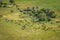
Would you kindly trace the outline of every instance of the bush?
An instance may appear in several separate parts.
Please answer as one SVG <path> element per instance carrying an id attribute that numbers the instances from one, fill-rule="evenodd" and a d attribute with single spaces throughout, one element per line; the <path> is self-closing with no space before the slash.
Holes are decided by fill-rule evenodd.
<path id="1" fill-rule="evenodd" d="M 40 18 L 39 21 L 45 21 L 45 18 Z"/>
<path id="2" fill-rule="evenodd" d="M 47 29 L 45 24 L 43 22 L 42 26 L 42 30 L 47 31 L 49 29 Z"/>
<path id="3" fill-rule="evenodd" d="M 48 17 L 47 20 L 48 22 L 52 20 Z"/>
<path id="4" fill-rule="evenodd" d="M 15 11 L 11 10 L 9 11 L 12 13 Z"/>
<path id="5" fill-rule="evenodd" d="M 7 3 L 3 3 L 3 6 L 4 8 L 7 7 Z"/>
<path id="6" fill-rule="evenodd" d="M 22 30 L 25 30 L 26 28 L 25 24 L 23 27 L 22 25 Z"/>
<path id="7" fill-rule="evenodd" d="M 2 7 L 3 3 L 4 2 L 0 1 L 0 7 Z"/>
<path id="8" fill-rule="evenodd" d="M 58 28 L 60 28 L 60 25 L 58 25 Z"/>
<path id="9" fill-rule="evenodd" d="M 2 16 L 4 15 L 0 14 L 0 18 L 4 17 Z"/>
<path id="10" fill-rule="evenodd" d="M 22 12 L 24 11 L 20 9 L 19 11 Z"/>
<path id="11" fill-rule="evenodd" d="M 38 5 L 37 7 L 36 5 L 36 9 L 39 9 Z"/>
<path id="12" fill-rule="evenodd" d="M 30 13 L 31 9 L 28 7 L 25 9 L 23 10 L 27 13 Z"/>
<path id="13" fill-rule="evenodd" d="M 14 2 L 14 0 L 10 0 L 9 2 L 13 4 Z"/>
<path id="14" fill-rule="evenodd" d="M 31 9 L 28 7 L 25 9 L 23 11 L 24 14 L 28 14 L 34 18 L 39 19 L 36 21 L 46 21 L 47 19 L 48 22 L 51 21 L 51 18 L 56 18 L 56 15 L 54 13 L 56 12 L 49 10 L 51 9 L 47 9 L 43 8 L 39 10 L 39 9 L 38 5 L 37 7 L 32 7 L 32 9 Z"/>
<path id="15" fill-rule="evenodd" d="M 54 18 L 56 18 L 56 14 L 55 16 L 54 11 L 52 11 L 49 13 L 49 17 Z"/>
<path id="16" fill-rule="evenodd" d="M 2 0 L 0 2 L 1 6 L 3 4 Z"/>
<path id="17" fill-rule="evenodd" d="M 60 23 L 60 21 L 56 21 L 56 23 Z"/>

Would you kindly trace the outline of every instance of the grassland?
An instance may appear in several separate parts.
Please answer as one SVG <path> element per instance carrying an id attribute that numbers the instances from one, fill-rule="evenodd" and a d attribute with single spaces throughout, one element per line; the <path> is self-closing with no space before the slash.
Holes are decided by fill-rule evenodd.
<path id="1" fill-rule="evenodd" d="M 4 15 L 2 16 L 4 17 L 0 18 L 0 40 L 60 40 L 60 22 L 56 23 L 56 21 L 60 21 L 60 0 L 15 0 L 15 2 L 18 6 L 19 4 L 19 8 L 24 9 L 27 7 L 31 7 L 30 8 L 34 6 L 39 6 L 40 10 L 42 8 L 50 8 L 50 9 L 55 11 L 55 14 L 58 16 L 55 18 L 51 20 L 53 21 L 49 22 L 44 22 L 45 26 L 46 24 L 46 29 L 49 29 L 47 30 L 43 30 L 42 24 L 38 22 L 37 22 L 33 24 L 32 20 L 33 18 L 28 15 L 24 14 L 23 14 L 16 9 L 16 6 L 14 6 L 10 8 L 2 8 L 4 7 L 0 8 L 0 14 Z M 9 0 L 3 0 L 3 2 L 7 2 L 5 3 L 9 4 Z M 26 25 L 26 27 L 23 31 L 23 26 Z M 13 13 L 9 12 L 12 10 L 13 10 Z M 19 15 L 20 15 L 20 16 L 19 17 Z M 8 20 L 7 21 L 7 19 L 8 19 Z"/>

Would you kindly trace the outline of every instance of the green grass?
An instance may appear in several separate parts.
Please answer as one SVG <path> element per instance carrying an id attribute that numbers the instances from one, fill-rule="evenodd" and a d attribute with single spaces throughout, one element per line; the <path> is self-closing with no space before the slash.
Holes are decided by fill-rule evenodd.
<path id="1" fill-rule="evenodd" d="M 58 30 L 56 33 L 55 35 L 55 32 L 51 30 L 49 31 L 42 31 L 44 30 L 36 31 L 35 32 L 34 29 L 26 30 L 28 29 L 24 30 L 21 30 L 21 26 L 17 25 L 13 23 L 7 22 L 9 23 L 2 21 L 4 20 L 0 21 L 0 40 L 60 40 L 58 33 L 59 34 L 58 32 L 57 34 Z M 30 30 L 34 30 L 32 31 Z"/>
<path id="2" fill-rule="evenodd" d="M 57 15 L 57 18 L 53 19 L 52 20 L 54 21 L 48 22 L 44 22 L 46 26 L 46 28 L 50 28 L 46 31 L 42 30 L 42 28 L 43 28 L 41 23 L 37 22 L 33 24 L 35 25 L 33 25 L 32 18 L 29 16 L 25 14 L 19 13 L 19 11 L 17 11 L 15 6 L 12 8 L 0 8 L 0 14 L 2 14 L 2 15 L 7 17 L 7 19 L 12 20 L 15 20 L 12 22 L 8 21 L 10 22 L 6 22 L 4 17 L 0 18 L 0 40 L 60 40 L 60 28 L 58 28 L 58 25 L 60 25 L 60 23 L 56 23 L 55 21 L 60 20 L 60 16 L 59 18 L 60 14 L 59 15 L 60 11 L 60 0 L 15 0 L 15 3 L 19 5 L 21 9 L 28 7 L 37 6 L 39 6 L 41 8 L 50 8 L 50 9 L 55 11 Z M 20 19 L 24 19 L 19 21 L 21 21 L 20 24 L 22 25 L 14 24 L 17 22 L 14 22 L 19 20 Z M 22 26 L 23 26 L 26 25 L 26 29 L 24 30 L 22 30 Z M 2 0 L 5 2 L 9 4 L 9 1 L 7 0 Z M 13 14 L 12 12 L 11 14 L 10 10 L 14 10 Z M 24 18 L 28 21 L 26 22 L 23 17 L 26 17 Z M 15 16 L 16 13 L 17 13 L 19 14 Z M 20 15 L 20 17 L 17 16 Z M 52 22 L 52 24 L 50 23 Z M 12 15 L 14 16 L 11 16 Z M 10 19 L 10 18 L 11 18 L 12 19 Z M 19 23 L 19 22 L 18 21 L 18 23 Z M 54 31 L 55 30 L 57 31 Z"/>

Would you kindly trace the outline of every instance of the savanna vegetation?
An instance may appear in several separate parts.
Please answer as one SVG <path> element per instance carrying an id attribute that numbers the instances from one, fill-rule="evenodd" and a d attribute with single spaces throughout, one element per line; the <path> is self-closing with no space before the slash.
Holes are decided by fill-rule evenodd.
<path id="1" fill-rule="evenodd" d="M 60 40 L 60 13 L 59 15 L 60 11 L 60 0 L 46 0 L 48 1 L 44 0 L 0 0 L 0 40 Z"/>

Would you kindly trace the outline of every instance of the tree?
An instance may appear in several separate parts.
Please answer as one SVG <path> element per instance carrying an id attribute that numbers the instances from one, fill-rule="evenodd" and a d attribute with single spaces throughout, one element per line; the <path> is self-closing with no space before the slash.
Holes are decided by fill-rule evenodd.
<path id="1" fill-rule="evenodd" d="M 35 11 L 35 7 L 32 7 L 31 11 L 34 15 Z"/>
<path id="2" fill-rule="evenodd" d="M 28 6 L 25 10 L 24 8 L 23 12 L 24 14 L 28 14 L 34 18 L 32 19 L 37 19 L 37 21 L 46 21 L 47 19 L 48 22 L 51 21 L 51 18 L 55 18 L 57 16 L 54 14 L 55 12 L 50 10 L 49 8 L 47 9 L 43 8 L 39 10 L 39 9 L 38 5 L 37 7 L 32 7 L 32 8 L 31 10 Z"/>
<path id="3" fill-rule="evenodd" d="M 50 10 L 51 9 L 47 9 L 43 8 L 40 10 L 45 13 L 47 17 L 47 21 L 51 21 L 51 18 L 56 18 L 55 12 Z"/>
<path id="4" fill-rule="evenodd" d="M 48 17 L 46 18 L 48 22 L 51 21 L 51 18 Z"/>
<path id="5" fill-rule="evenodd" d="M 31 11 L 31 10 L 28 6 L 26 9 L 23 10 L 28 13 Z"/>
<path id="6" fill-rule="evenodd" d="M 41 8 L 43 9 L 40 9 L 40 11 L 46 13 L 46 9 L 45 8 Z"/>
<path id="7" fill-rule="evenodd" d="M 50 11 L 48 15 L 48 16 L 52 18 L 56 18 L 56 15 L 54 14 L 55 12 L 54 11 Z"/>
<path id="8" fill-rule="evenodd" d="M 15 0 L 13 0 L 8 1 L 12 4 L 16 3 L 13 1 Z"/>
<path id="9" fill-rule="evenodd" d="M 23 9 L 23 11 L 21 10 L 19 10 L 25 14 L 29 14 L 27 15 L 32 16 L 31 14 L 31 10 L 30 7 L 25 8 L 27 9 Z"/>
<path id="10" fill-rule="evenodd" d="M 2 0 L 0 0 L 0 6 L 1 8 L 3 4 Z"/>
<path id="11" fill-rule="evenodd" d="M 46 20 L 45 17 L 46 19 L 46 14 L 42 12 L 42 13 L 39 14 L 39 21 L 45 21 Z"/>
<path id="12" fill-rule="evenodd" d="M 7 7 L 7 3 L 3 3 L 3 6 L 4 8 Z"/>
<path id="13" fill-rule="evenodd" d="M 51 18 L 55 18 L 56 16 L 54 13 L 56 12 L 49 10 L 51 9 L 43 9 L 45 8 L 41 9 L 41 11 L 45 13 L 46 15 L 47 16 Z"/>

